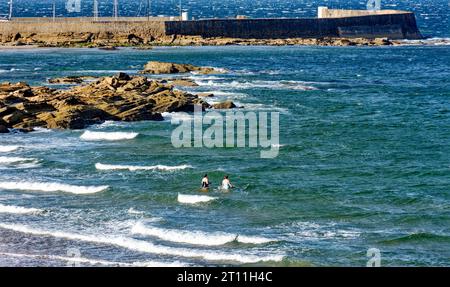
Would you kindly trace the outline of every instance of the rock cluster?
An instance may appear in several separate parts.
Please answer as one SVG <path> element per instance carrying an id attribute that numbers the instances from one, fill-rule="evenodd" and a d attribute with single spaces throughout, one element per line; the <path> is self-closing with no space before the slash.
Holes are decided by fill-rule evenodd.
<path id="1" fill-rule="evenodd" d="M 200 105 L 204 108 L 211 108 L 208 104 L 197 96 L 185 92 L 174 90 L 172 86 L 141 76 L 130 76 L 123 73 L 114 76 L 101 78 L 93 82 L 77 86 L 64 90 L 53 89 L 48 87 L 32 87 L 25 83 L 0 83 L 0 133 L 6 132 L 10 129 L 20 129 L 24 131 L 30 131 L 35 127 L 70 129 L 82 129 L 94 124 L 101 123 L 107 120 L 122 121 L 163 120 L 161 113 L 182 111 L 187 112 L 193 111 L 195 105 Z"/>

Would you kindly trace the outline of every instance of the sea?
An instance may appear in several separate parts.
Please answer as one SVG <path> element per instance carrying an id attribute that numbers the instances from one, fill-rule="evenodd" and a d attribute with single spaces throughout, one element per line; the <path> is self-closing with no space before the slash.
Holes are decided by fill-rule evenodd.
<path id="1" fill-rule="evenodd" d="M 413 43 L 403 46 L 385 47 L 248 46 L 204 47 L 160 47 L 149 50 L 122 48 L 118 50 L 36 48 L 0 50 L 0 82 L 26 82 L 33 85 L 46 85 L 49 78 L 74 75 L 110 76 L 120 72 L 135 74 L 150 60 L 186 63 L 223 69 L 227 73 L 215 75 L 188 74 L 181 76 L 196 81 L 198 87 L 177 87 L 191 93 L 210 92 L 217 96 L 206 101 L 217 102 L 230 100 L 242 107 L 241 112 L 279 112 L 279 155 L 274 158 L 261 158 L 260 149 L 245 147 L 217 148 L 175 148 L 171 139 L 175 127 L 170 120 L 184 115 L 176 113 L 164 114 L 165 120 L 160 122 L 106 122 L 80 131 L 39 129 L 35 132 L 0 135 L 0 266 L 359 266 L 367 266 L 375 254 L 381 266 L 450 266 L 450 45 L 417 45 Z M 187 1 L 198 14 L 206 17 L 227 16 L 241 8 L 243 14 L 258 16 L 301 16 L 297 11 L 304 11 L 307 16 L 319 5 L 333 6 L 331 1 L 217 1 L 217 10 L 206 9 L 213 1 Z M 422 32 L 433 37 L 448 38 L 448 1 L 385 1 L 392 8 L 402 8 L 416 11 Z M 226 194 L 218 188 L 224 175 L 228 175 L 236 188 Z M 207 172 L 213 185 L 208 194 L 199 190 L 202 177 Z M 152 1 L 159 14 L 172 14 L 171 8 L 163 9 L 162 1 Z M 36 9 L 24 6 L 25 1 L 16 1 L 17 9 L 26 15 Z M 364 1 L 350 1 L 349 7 L 364 7 Z M 128 13 L 133 14 L 133 1 L 127 1 Z"/>

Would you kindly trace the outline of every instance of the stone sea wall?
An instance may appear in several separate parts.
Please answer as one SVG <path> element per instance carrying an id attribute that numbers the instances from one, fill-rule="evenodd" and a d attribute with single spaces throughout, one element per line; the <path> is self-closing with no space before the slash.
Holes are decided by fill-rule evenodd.
<path id="1" fill-rule="evenodd" d="M 280 19 L 218 19 L 191 21 L 169 21 L 165 22 L 166 35 L 184 35 L 208 37 L 218 37 L 241 38 L 245 39 L 254 38 L 258 39 L 309 38 L 336 37 L 349 37 L 368 38 L 385 37 L 393 39 L 420 39 L 421 35 L 418 29 L 414 13 L 404 12 L 395 14 L 393 13 L 385 14 L 349 17 L 327 18 Z"/>
<path id="2" fill-rule="evenodd" d="M 33 18 L 21 18 L 0 22 L 0 45 L 20 46 L 27 45 L 68 47 L 77 46 L 100 47 L 116 46 L 169 45 L 215 45 L 240 44 L 285 45 L 289 44 L 324 45 L 384 45 L 390 43 L 381 41 L 353 41 L 358 39 L 388 38 L 392 40 L 401 39 L 420 39 L 421 35 L 417 27 L 414 13 L 390 10 L 384 14 L 380 12 L 374 14 L 359 16 L 339 17 L 343 15 L 360 15 L 346 10 L 322 10 L 318 18 L 311 18 L 289 19 L 282 18 L 262 19 L 216 19 L 185 21 L 175 21 L 168 18 L 121 18 L 117 20 L 109 18 L 99 18 L 96 22 L 91 18 L 59 18 L 55 19 Z M 352 39 L 342 44 L 340 39 Z M 322 39 L 334 39 L 330 41 L 318 41 Z M 317 43 L 311 42 L 315 38 Z"/>

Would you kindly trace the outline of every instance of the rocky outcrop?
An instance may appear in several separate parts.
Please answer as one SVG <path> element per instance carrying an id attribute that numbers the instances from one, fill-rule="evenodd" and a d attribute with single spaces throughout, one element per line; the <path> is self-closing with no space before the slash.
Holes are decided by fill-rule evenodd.
<path id="1" fill-rule="evenodd" d="M 175 90 L 169 85 L 141 76 L 130 76 L 122 72 L 112 77 L 104 77 L 90 83 L 76 86 L 70 89 L 63 90 L 53 89 L 46 87 L 31 87 L 25 83 L 0 83 L 0 132 L 5 132 L 8 128 L 21 129 L 25 131 L 34 127 L 42 127 L 54 129 L 82 129 L 94 124 L 101 123 L 107 120 L 118 121 L 126 121 L 163 120 L 161 112 L 176 112 L 180 111 L 189 112 L 194 111 L 194 105 L 200 105 L 204 108 L 210 108 L 208 104 L 195 95 Z"/>
<path id="2" fill-rule="evenodd" d="M 131 46 L 143 49 L 150 48 L 154 46 L 171 46 L 175 45 L 184 46 L 213 46 L 236 45 L 268 45 L 272 46 L 293 45 L 341 46 L 376 46 L 393 45 L 398 43 L 386 38 L 345 38 L 341 37 L 337 38 L 326 37 L 322 38 L 294 38 L 272 39 L 258 39 L 215 37 L 209 38 L 198 36 L 170 35 L 151 35 L 147 33 L 142 34 L 136 33 L 124 33 L 102 32 L 95 33 L 89 32 L 65 32 L 63 33 L 6 33 L 0 35 L 0 45 L 11 46 L 19 46 L 30 45 L 44 47 L 80 47 L 97 48 L 113 50 L 117 47 Z"/>
<path id="3" fill-rule="evenodd" d="M 150 61 L 144 66 L 144 70 L 139 73 L 146 74 L 174 74 L 181 73 L 196 72 L 200 74 L 217 74 L 222 73 L 218 70 L 210 67 L 201 67 L 188 64 L 181 64 L 164 62 L 154 61 Z"/>

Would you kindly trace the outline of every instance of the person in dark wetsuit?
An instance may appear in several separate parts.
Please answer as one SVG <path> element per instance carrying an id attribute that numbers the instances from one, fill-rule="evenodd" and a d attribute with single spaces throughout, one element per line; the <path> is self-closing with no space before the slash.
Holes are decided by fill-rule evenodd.
<path id="1" fill-rule="evenodd" d="M 209 179 L 207 174 L 205 174 L 202 180 L 202 189 L 208 189 L 210 184 Z"/>

